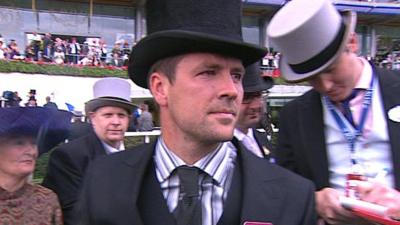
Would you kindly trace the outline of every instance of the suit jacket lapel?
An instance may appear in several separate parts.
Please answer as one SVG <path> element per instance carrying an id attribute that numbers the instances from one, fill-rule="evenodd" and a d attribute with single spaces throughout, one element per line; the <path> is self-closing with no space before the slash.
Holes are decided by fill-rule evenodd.
<path id="1" fill-rule="evenodd" d="M 400 105 L 400 82 L 399 75 L 392 72 L 386 71 L 380 69 L 376 69 L 375 72 L 379 79 L 380 89 L 382 95 L 385 111 L 385 115 L 387 123 L 390 142 L 391 146 L 392 156 L 392 162 L 394 166 L 394 170 L 395 182 L 396 188 L 400 188 L 400 170 L 398 164 L 400 161 L 400 151 L 399 153 L 400 145 L 400 123 L 392 121 L 388 117 L 388 111 L 392 108 Z"/>
<path id="2" fill-rule="evenodd" d="M 233 141 L 238 150 L 238 160 L 240 160 L 242 172 L 242 190 L 243 194 L 242 199 L 242 215 L 241 224 L 246 221 L 260 221 L 269 222 L 276 221 L 279 214 L 280 210 L 284 205 L 284 193 L 282 192 L 282 188 L 277 181 L 279 179 L 273 174 L 267 172 L 269 171 L 259 170 L 265 167 L 265 161 L 260 161 L 257 157 L 255 161 L 255 156 L 251 153 L 247 152 L 241 144 Z"/>
<path id="3" fill-rule="evenodd" d="M 91 147 L 90 152 L 90 156 L 92 160 L 96 157 L 100 155 L 106 155 L 106 152 L 104 147 L 102 143 L 95 133 L 96 132 L 92 131 L 88 134 L 88 141 L 90 142 L 89 146 Z"/>
<path id="4" fill-rule="evenodd" d="M 143 145 L 141 150 L 141 155 L 137 154 L 130 154 L 131 157 L 125 158 L 121 167 L 122 168 L 119 174 L 119 177 L 123 177 L 125 179 L 117 179 L 123 182 L 130 183 L 129 185 L 121 184 L 120 187 L 125 187 L 126 189 L 120 191 L 116 196 L 122 197 L 121 202 L 127 202 L 127 208 L 131 208 L 135 215 L 126 215 L 132 218 L 132 224 L 142 225 L 143 224 L 137 204 L 138 200 L 138 196 L 140 192 L 140 188 L 142 187 L 143 179 L 146 173 L 146 170 L 151 162 L 155 146 L 155 143 L 151 144 Z M 126 150 L 129 151 L 140 151 L 135 149 L 133 150 Z M 125 200 L 129 198 L 129 201 Z M 114 185 L 119 185 L 118 183 Z M 131 194 L 131 196 L 128 195 Z"/>
<path id="5" fill-rule="evenodd" d="M 166 200 L 165 200 L 159 183 L 156 176 L 155 167 L 152 161 L 146 169 L 146 174 L 143 181 L 142 188 L 140 188 L 140 193 L 138 199 L 137 206 L 138 204 L 141 217 L 145 224 L 152 224 L 175 225 L 176 223 L 173 214 L 169 211 Z"/>
<path id="6" fill-rule="evenodd" d="M 258 131 L 255 129 L 253 129 L 253 133 L 258 145 L 261 150 L 261 152 L 265 159 L 266 158 L 272 157 L 271 156 L 273 152 L 273 147 L 271 143 L 270 143 L 266 134 L 267 133 L 262 133 Z"/>
<path id="7" fill-rule="evenodd" d="M 307 97 L 303 104 L 299 106 L 299 111 L 295 112 L 299 114 L 299 137 L 303 145 L 298 147 L 303 150 L 308 165 L 312 165 L 309 172 L 310 172 L 318 190 L 329 185 L 329 174 L 327 154 L 326 146 L 325 142 L 324 125 L 321 97 L 316 91 L 313 90 L 309 92 Z"/>

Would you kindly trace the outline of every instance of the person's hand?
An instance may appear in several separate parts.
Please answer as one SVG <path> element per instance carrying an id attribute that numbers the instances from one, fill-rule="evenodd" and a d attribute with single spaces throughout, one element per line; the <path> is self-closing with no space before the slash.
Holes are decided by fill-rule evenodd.
<path id="1" fill-rule="evenodd" d="M 354 215 L 349 211 L 342 207 L 339 201 L 339 196 L 340 196 L 339 192 L 334 189 L 330 188 L 325 188 L 316 192 L 316 209 L 318 214 L 326 223 L 334 225 L 339 224 L 372 224 Z"/>
<path id="2" fill-rule="evenodd" d="M 394 189 L 377 182 L 368 182 L 358 181 L 356 189 L 358 192 L 361 200 L 388 207 L 387 214 L 390 217 L 399 220 L 400 218 L 400 192 Z"/>

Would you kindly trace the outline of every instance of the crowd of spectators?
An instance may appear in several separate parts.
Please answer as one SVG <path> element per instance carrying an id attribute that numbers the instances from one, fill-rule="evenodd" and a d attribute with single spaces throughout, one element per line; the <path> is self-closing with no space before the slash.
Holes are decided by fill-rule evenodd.
<path id="1" fill-rule="evenodd" d="M 118 40 L 112 46 L 107 46 L 104 40 L 100 38 L 87 38 L 83 43 L 79 43 L 76 37 L 62 39 L 59 37 L 53 38 L 51 34 L 47 33 L 43 35 L 38 34 L 35 31 L 30 37 L 27 45 L 22 52 L 15 40 L 11 38 L 7 43 L 0 33 L 0 60 L 4 59 L 15 60 L 38 61 L 46 63 L 91 66 L 109 66 L 119 68 L 126 68 L 131 50 L 131 46 L 127 40 Z M 366 58 L 377 66 L 389 69 L 400 70 L 400 51 L 395 51 L 373 58 L 366 56 Z M 261 66 L 265 76 L 270 76 L 275 77 L 280 76 L 279 65 L 280 53 L 270 50 L 262 61 Z"/>
<path id="2" fill-rule="evenodd" d="M 117 40 L 112 47 L 106 45 L 105 41 L 100 38 L 87 38 L 83 43 L 79 43 L 76 37 L 62 39 L 58 37 L 53 38 L 51 34 L 47 33 L 43 35 L 37 34 L 35 31 L 30 37 L 27 45 L 24 50 L 21 50 L 14 39 L 11 39 L 7 42 L 0 34 L 0 59 L 21 60 L 58 64 L 64 64 L 90 66 L 107 66 L 122 67 L 126 66 L 128 61 L 131 47 L 127 40 Z"/>

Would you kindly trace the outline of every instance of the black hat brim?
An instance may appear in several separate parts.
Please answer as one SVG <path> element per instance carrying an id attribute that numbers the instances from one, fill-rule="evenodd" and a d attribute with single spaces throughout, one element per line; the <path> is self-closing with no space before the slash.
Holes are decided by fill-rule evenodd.
<path id="1" fill-rule="evenodd" d="M 198 32 L 178 30 L 168 30 L 153 33 L 144 38 L 136 45 L 132 49 L 128 70 L 129 75 L 135 84 L 144 88 L 147 88 L 147 79 L 150 67 L 157 61 L 164 58 L 188 53 L 199 52 L 204 52 L 215 53 L 239 59 L 241 60 L 244 66 L 250 65 L 263 57 L 267 53 L 267 49 L 251 44 L 236 40 L 221 37 L 221 36 L 206 34 Z"/>
<path id="2" fill-rule="evenodd" d="M 247 93 L 256 92 L 265 91 L 273 87 L 274 86 L 274 82 L 272 78 L 270 77 L 261 77 L 259 83 L 258 81 L 256 85 L 248 86 L 244 86 L 244 92 Z"/>

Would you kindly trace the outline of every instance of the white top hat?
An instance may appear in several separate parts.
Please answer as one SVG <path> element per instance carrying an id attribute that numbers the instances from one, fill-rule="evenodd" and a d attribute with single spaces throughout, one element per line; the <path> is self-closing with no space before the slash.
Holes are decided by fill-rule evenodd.
<path id="1" fill-rule="evenodd" d="M 349 38 L 355 28 L 356 20 L 356 13 L 349 11 L 344 12 L 342 17 L 330 0 L 291 0 L 274 15 L 267 29 L 267 34 L 272 44 L 282 55 L 280 62 L 281 75 L 288 81 L 296 82 L 304 80 L 322 71 L 334 62 L 337 57 L 342 53 L 345 48 Z"/>
<path id="2" fill-rule="evenodd" d="M 135 105 L 130 102 L 131 86 L 128 81 L 121 78 L 109 78 L 103 78 L 99 80 L 94 84 L 93 89 L 94 99 L 88 101 L 85 105 L 85 109 L 86 113 L 95 111 L 97 109 L 104 106 L 115 106 L 127 109 L 130 113 Z"/>

